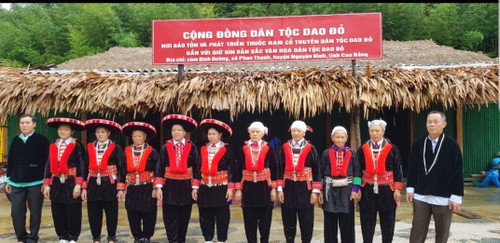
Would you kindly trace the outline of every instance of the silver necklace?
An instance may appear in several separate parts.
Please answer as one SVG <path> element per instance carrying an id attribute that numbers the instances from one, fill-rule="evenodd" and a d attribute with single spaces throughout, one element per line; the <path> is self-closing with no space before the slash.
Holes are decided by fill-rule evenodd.
<path id="1" fill-rule="evenodd" d="M 441 146 L 445 137 L 443 132 L 443 137 L 440 142 L 439 145 L 438 149 L 434 158 L 433 162 L 430 167 L 431 168 L 427 169 L 426 162 L 426 156 L 425 158 L 426 150 L 426 141 L 428 140 L 428 136 L 427 135 L 424 141 L 423 156 L 423 163 L 424 167 L 425 175 L 428 175 L 433 168 L 436 162 L 440 152 Z"/>

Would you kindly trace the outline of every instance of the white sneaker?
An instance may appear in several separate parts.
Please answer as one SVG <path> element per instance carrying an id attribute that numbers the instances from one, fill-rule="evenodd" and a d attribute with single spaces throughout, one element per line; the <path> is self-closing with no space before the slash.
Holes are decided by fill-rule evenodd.
<path id="1" fill-rule="evenodd" d="M 59 239 L 59 243 L 68 243 L 68 241 L 66 240 L 61 239 L 60 241 Z"/>
<path id="2" fill-rule="evenodd" d="M 70 240 L 72 241 L 69 241 L 69 243 L 78 243 L 74 240 Z"/>

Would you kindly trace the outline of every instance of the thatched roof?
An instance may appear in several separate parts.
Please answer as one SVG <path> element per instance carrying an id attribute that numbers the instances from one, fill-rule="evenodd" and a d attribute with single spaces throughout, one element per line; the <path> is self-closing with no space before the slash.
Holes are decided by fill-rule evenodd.
<path id="1" fill-rule="evenodd" d="M 335 105 L 349 111 L 355 106 L 363 107 L 367 117 L 368 109 L 381 109 L 385 107 L 409 109 L 418 112 L 434 104 L 441 104 L 447 108 L 498 102 L 498 65 L 483 67 L 467 67 L 424 69 L 381 68 L 372 70 L 369 66 L 355 80 L 350 69 L 337 68 L 329 70 L 315 69 L 283 71 L 225 72 L 211 72 L 187 73 L 185 79 L 180 85 L 175 73 L 150 75 L 138 74 L 121 74 L 92 72 L 42 73 L 24 73 L 16 69 L 0 68 L 0 122 L 4 123 L 8 116 L 22 112 L 47 114 L 52 111 L 66 111 L 78 114 L 85 112 L 98 113 L 107 117 L 129 114 L 145 114 L 150 111 L 165 113 L 175 111 L 186 115 L 196 107 L 205 115 L 209 117 L 212 110 L 229 110 L 232 119 L 243 112 L 270 111 L 282 109 L 293 117 L 304 119 L 318 114 L 331 112 Z"/>
<path id="2" fill-rule="evenodd" d="M 477 63 L 498 63 L 498 62 L 481 53 L 457 50 L 447 46 L 440 46 L 429 40 L 421 41 L 408 41 L 404 42 L 396 41 L 383 41 L 383 59 L 377 60 L 357 60 L 356 64 L 360 66 L 365 66 L 369 64 L 374 68 L 387 67 L 420 66 L 451 65 Z M 161 69 L 172 70 L 177 69 L 177 65 L 152 65 L 152 48 L 143 47 L 133 48 L 113 47 L 106 52 L 99 54 L 74 59 L 58 65 L 56 70 L 113 70 L 120 69 L 135 70 L 146 70 Z M 253 70 L 287 70 L 287 67 L 292 70 L 300 68 L 306 69 L 311 68 L 329 68 L 342 66 L 346 68 L 351 65 L 351 61 L 312 61 L 306 62 L 302 61 L 284 62 L 242 63 L 185 65 L 185 70 L 222 71 Z"/>

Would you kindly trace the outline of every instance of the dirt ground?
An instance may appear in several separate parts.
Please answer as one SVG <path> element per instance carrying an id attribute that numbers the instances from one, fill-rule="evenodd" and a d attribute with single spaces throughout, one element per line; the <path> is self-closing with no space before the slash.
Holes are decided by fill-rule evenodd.
<path id="1" fill-rule="evenodd" d="M 470 242 L 491 243 L 500 242 L 500 189 L 493 186 L 486 188 L 476 188 L 466 184 L 465 189 L 465 195 L 462 206 L 462 215 L 454 214 L 450 237 L 448 242 L 459 242 L 466 243 Z M 395 233 L 393 242 L 408 242 L 409 233 L 411 228 L 412 209 L 410 203 L 403 202 L 397 210 L 397 219 Z M 16 242 L 10 215 L 10 205 L 3 191 L 0 197 L 0 242 Z M 241 208 L 233 205 L 231 209 L 231 219 L 229 231 L 228 242 L 242 243 L 246 241 L 243 224 Z M 42 223 L 40 231 L 40 242 L 58 242 L 56 236 L 50 211 L 50 200 L 44 202 Z M 194 204 L 187 239 L 187 243 L 204 243 L 199 224 L 198 207 Z M 120 202 L 120 213 L 117 234 L 119 242 L 133 242 L 128 223 L 124 203 Z M 278 204 L 273 213 L 270 242 L 277 243 L 284 242 L 283 226 L 281 220 L 281 211 Z M 315 207 L 315 224 L 313 242 L 323 242 L 323 214 L 321 209 Z M 151 242 L 167 242 L 166 234 L 161 213 L 158 214 L 155 234 Z M 87 217 L 86 202 L 83 207 L 82 231 L 79 242 L 92 242 Z M 362 238 L 358 212 L 356 212 L 356 242 L 362 242 Z M 434 225 L 432 219 L 426 242 L 434 242 Z M 380 228 L 377 226 L 374 242 L 381 242 Z M 298 230 L 296 240 L 300 242 L 300 230 Z M 106 231 L 104 227 L 102 238 L 106 238 Z"/>

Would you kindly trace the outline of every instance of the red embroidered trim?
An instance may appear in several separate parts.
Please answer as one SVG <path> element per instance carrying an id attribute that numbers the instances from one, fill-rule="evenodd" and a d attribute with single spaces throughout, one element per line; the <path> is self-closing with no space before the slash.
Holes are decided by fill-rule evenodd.
<path id="1" fill-rule="evenodd" d="M 299 159 L 297 165 L 294 170 L 292 157 L 293 155 L 289 144 L 288 142 L 283 145 L 284 149 L 285 158 L 286 164 L 286 171 L 296 171 L 301 172 L 304 170 L 305 164 L 305 160 L 312 147 L 309 143 L 306 143 L 300 154 Z"/>
<path id="2" fill-rule="evenodd" d="M 166 142 L 167 154 L 169 158 L 169 164 L 170 170 L 168 171 L 175 173 L 184 173 L 187 171 L 188 165 L 188 159 L 190 151 L 192 147 L 191 143 L 187 140 L 185 145 L 184 150 L 181 156 L 180 167 L 177 167 L 176 158 L 174 150 L 173 142 L 174 141 L 170 140 Z"/>
<path id="3" fill-rule="evenodd" d="M 59 152 L 56 144 L 54 144 L 54 143 L 50 145 L 50 170 L 51 174 L 57 174 L 68 173 L 69 170 L 68 165 L 68 159 L 75 147 L 75 143 L 74 141 L 67 145 L 67 146 L 61 157 L 61 159 L 59 162 L 58 158 L 58 154 Z"/>
<path id="4" fill-rule="evenodd" d="M 366 143 L 362 146 L 362 147 L 365 159 L 366 168 L 366 172 L 372 174 L 382 174 L 386 173 L 385 166 L 387 157 L 389 153 L 392 148 L 392 144 L 386 143 L 380 152 L 378 159 L 377 168 L 374 168 L 373 160 L 370 146 Z"/>
<path id="5" fill-rule="evenodd" d="M 100 165 L 97 165 L 96 156 L 96 151 L 94 146 L 93 143 L 88 143 L 87 147 L 89 156 L 89 170 L 106 170 L 107 168 L 109 158 L 111 154 L 114 150 L 115 148 L 115 144 L 113 143 L 110 144 L 104 153 Z"/>
<path id="6" fill-rule="evenodd" d="M 140 173 L 144 171 L 146 166 L 147 160 L 149 156 L 152 151 L 152 147 L 148 146 L 144 151 L 140 160 L 139 164 L 136 166 L 134 165 L 133 152 L 130 146 L 126 146 L 125 153 L 127 161 L 127 170 L 128 172 L 132 172 L 136 171 Z"/>
<path id="7" fill-rule="evenodd" d="M 202 162 L 201 171 L 203 174 L 216 175 L 218 171 L 218 165 L 220 161 L 224 155 L 226 151 L 226 150 L 225 146 L 221 147 L 214 156 L 212 161 L 212 165 L 209 172 L 208 166 L 209 162 L 208 161 L 208 150 L 206 146 L 202 146 L 201 150 L 201 154 Z"/>
<path id="8" fill-rule="evenodd" d="M 246 170 L 257 171 L 262 171 L 264 168 L 265 160 L 267 153 L 269 149 L 269 146 L 264 142 L 265 143 L 260 146 L 262 146 L 262 150 L 261 151 L 256 165 L 254 166 L 252 162 L 252 155 L 250 149 L 250 145 L 245 144 L 243 148 L 243 149 L 245 156 L 245 160 Z"/>
<path id="9" fill-rule="evenodd" d="M 349 165 L 352 154 L 350 150 L 348 148 L 346 151 L 343 162 L 342 163 L 342 167 L 340 168 L 337 167 L 336 158 L 336 153 L 334 149 L 330 149 L 329 153 L 331 170 L 331 175 L 334 177 L 342 176 L 346 176 L 347 174 L 348 165 Z"/>

